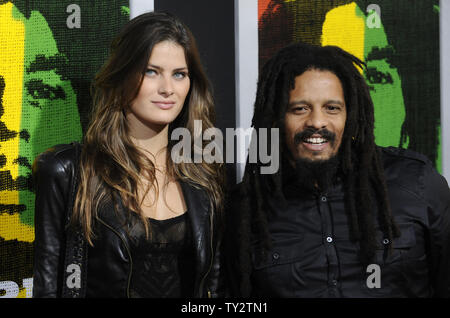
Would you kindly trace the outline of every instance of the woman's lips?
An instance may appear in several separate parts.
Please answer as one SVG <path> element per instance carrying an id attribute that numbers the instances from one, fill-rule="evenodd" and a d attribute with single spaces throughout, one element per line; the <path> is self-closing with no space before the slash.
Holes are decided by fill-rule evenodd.
<path id="1" fill-rule="evenodd" d="M 172 108 L 175 104 L 175 102 L 159 101 L 153 101 L 151 102 L 160 108 L 166 110 Z"/>

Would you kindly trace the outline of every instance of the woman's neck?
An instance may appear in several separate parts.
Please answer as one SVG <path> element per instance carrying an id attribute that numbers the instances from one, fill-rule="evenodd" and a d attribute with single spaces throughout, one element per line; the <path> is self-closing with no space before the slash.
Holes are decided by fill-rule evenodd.
<path id="1" fill-rule="evenodd" d="M 136 127 L 139 129 L 130 129 L 130 135 L 131 139 L 136 146 L 141 149 L 147 154 L 149 159 L 154 162 L 157 167 L 164 167 L 166 163 L 166 155 L 168 140 L 168 124 L 163 126 L 151 127 L 147 126 L 143 127 Z"/>

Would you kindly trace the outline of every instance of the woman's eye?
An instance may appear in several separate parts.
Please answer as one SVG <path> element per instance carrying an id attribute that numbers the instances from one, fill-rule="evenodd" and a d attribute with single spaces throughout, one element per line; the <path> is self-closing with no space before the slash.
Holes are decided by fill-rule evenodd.
<path id="1" fill-rule="evenodd" d="M 173 74 L 174 78 L 178 79 L 182 79 L 186 77 L 187 75 L 187 73 L 185 72 L 177 72 Z"/>
<path id="2" fill-rule="evenodd" d="M 146 75 L 151 76 L 155 75 L 157 74 L 156 70 L 152 69 L 147 69 L 145 73 Z"/>

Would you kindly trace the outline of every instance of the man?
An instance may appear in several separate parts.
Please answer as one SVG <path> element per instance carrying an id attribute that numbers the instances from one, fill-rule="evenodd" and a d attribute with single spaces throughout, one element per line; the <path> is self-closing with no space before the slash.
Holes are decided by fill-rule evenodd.
<path id="1" fill-rule="evenodd" d="M 282 162 L 277 173 L 268 176 L 260 173 L 261 163 L 247 164 L 243 180 L 229 200 L 224 257 L 231 296 L 296 297 L 448 297 L 450 293 L 450 222 L 450 191 L 444 178 L 439 175 L 425 156 L 403 149 L 378 147 L 374 140 L 374 110 L 368 87 L 358 69 L 363 65 L 356 57 L 335 46 L 322 47 L 303 44 L 293 44 L 281 50 L 265 64 L 260 75 L 252 124 L 257 132 L 261 128 L 280 128 L 280 150 Z"/>
<path id="2" fill-rule="evenodd" d="M 405 108 L 402 90 L 402 82 L 395 64 L 392 64 L 396 57 L 393 47 L 389 45 L 385 29 L 381 21 L 377 27 L 368 27 L 367 18 L 356 2 L 336 7 L 327 12 L 322 28 L 321 46 L 331 45 L 338 46 L 362 60 L 367 64 L 364 75 L 369 88 L 374 107 L 375 126 L 374 133 L 377 145 L 384 146 L 403 145 L 401 133 L 402 126 L 405 120 Z"/>
<path id="3" fill-rule="evenodd" d="M 259 32 L 259 57 L 261 66 L 280 48 L 297 41 L 323 46 L 330 45 L 338 46 L 364 61 L 368 65 L 364 73 L 374 105 L 375 127 L 374 134 L 377 145 L 408 148 L 419 152 L 427 156 L 439 170 L 441 166 L 439 67 L 439 0 L 417 1 L 413 6 L 409 0 L 392 1 L 388 0 L 318 0 L 314 1 L 302 0 L 271 0 L 258 2 L 267 3 L 267 7 L 260 5 Z M 376 11 L 370 11 L 376 6 Z"/>
<path id="4" fill-rule="evenodd" d="M 75 94 L 69 79 L 62 75 L 62 70 L 66 67 L 67 59 L 59 51 L 51 30 L 42 14 L 33 10 L 27 18 L 13 3 L 9 2 L 0 5 L 0 16 L 2 22 L 0 26 L 0 122 L 0 184 L 0 290 L 9 288 L 4 284 L 12 285 L 11 280 L 21 288 L 20 298 L 25 296 L 25 291 L 22 287 L 22 279 L 32 277 L 32 243 L 34 239 L 34 194 L 31 187 L 31 164 L 37 155 L 53 145 L 81 139 L 82 132 Z"/>

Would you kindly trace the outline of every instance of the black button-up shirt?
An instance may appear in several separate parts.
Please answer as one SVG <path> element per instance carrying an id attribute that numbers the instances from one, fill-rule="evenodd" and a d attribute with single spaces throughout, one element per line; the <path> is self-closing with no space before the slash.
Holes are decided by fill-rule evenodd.
<path id="1" fill-rule="evenodd" d="M 367 267 L 363 266 L 358 256 L 359 243 L 350 241 L 348 219 L 345 208 L 343 184 L 339 184 L 323 193 L 312 193 L 290 182 L 285 188 L 285 194 L 288 205 L 282 208 L 276 200 L 269 197 L 268 202 L 272 212 L 267 218 L 273 246 L 263 260 L 257 248 L 252 249 L 253 268 L 252 273 L 252 288 L 254 296 L 275 297 L 414 297 L 449 296 L 449 276 L 450 232 L 449 227 L 450 191 L 445 179 L 436 172 L 425 158 L 412 152 L 390 148 L 383 150 L 384 158 L 384 166 L 393 217 L 401 232 L 401 236 L 393 241 L 393 253 L 388 255 L 385 246 L 391 243 L 382 233 L 381 229 L 376 229 L 379 246 L 373 264 Z"/>

